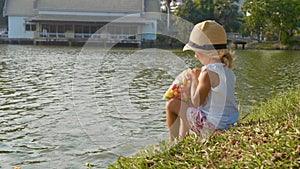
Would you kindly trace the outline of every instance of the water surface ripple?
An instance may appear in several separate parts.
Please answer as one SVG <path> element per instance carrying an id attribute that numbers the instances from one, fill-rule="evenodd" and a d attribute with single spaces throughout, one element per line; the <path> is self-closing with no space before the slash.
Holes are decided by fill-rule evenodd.
<path id="1" fill-rule="evenodd" d="M 91 49 L 83 52 L 81 48 L 7 45 L 0 45 L 0 168 L 10 168 L 14 166 L 19 166 L 23 169 L 44 168 L 83 168 L 86 162 L 96 164 L 96 168 L 106 168 L 108 164 L 112 163 L 121 155 L 129 155 L 146 145 L 167 138 L 164 109 L 165 103 L 161 96 L 172 82 L 175 74 L 180 72 L 185 67 L 195 67 L 200 66 L 192 56 L 175 51 L 171 53 L 153 49 L 148 51 L 142 52 L 127 49 L 106 51 L 101 49 Z M 300 69 L 299 52 L 293 51 L 246 51 L 237 51 L 238 56 L 235 71 L 238 79 L 236 92 L 237 102 L 241 107 L 249 108 L 254 103 L 268 99 L 278 93 L 299 85 Z M 157 60 L 151 60 L 152 55 L 156 56 Z M 185 63 L 181 67 L 176 65 L 181 62 Z M 171 54 L 175 55 L 177 59 L 169 57 Z"/>

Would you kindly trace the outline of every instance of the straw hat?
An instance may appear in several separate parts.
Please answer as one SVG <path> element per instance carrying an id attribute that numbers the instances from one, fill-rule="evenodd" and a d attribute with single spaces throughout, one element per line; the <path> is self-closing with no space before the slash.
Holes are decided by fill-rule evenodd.
<path id="1" fill-rule="evenodd" d="M 196 51 L 226 49 L 227 47 L 227 42 L 226 33 L 224 29 L 221 25 L 216 22 L 212 20 L 206 20 L 195 25 L 190 35 L 189 42 L 184 46 L 183 51 L 190 50 Z"/>

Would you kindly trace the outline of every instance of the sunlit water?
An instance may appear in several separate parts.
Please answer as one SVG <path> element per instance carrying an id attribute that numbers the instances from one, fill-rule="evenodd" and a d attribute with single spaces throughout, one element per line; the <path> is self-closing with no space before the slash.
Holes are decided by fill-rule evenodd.
<path id="1" fill-rule="evenodd" d="M 136 50 L 120 49 L 109 50 L 94 48 L 47 47 L 37 46 L 13 46 L 1 45 L 0 51 L 0 168 L 10 168 L 14 166 L 19 166 L 23 169 L 42 168 L 83 168 L 86 162 L 96 165 L 96 168 L 106 168 L 108 164 L 112 163 L 121 155 L 130 155 L 144 146 L 167 138 L 167 131 L 164 112 L 165 102 L 162 97 L 165 91 L 179 72 L 189 67 L 200 67 L 199 63 L 190 55 L 176 51 L 167 51 L 156 49 Z M 300 55 L 298 51 L 246 51 L 237 51 L 236 67 L 234 70 L 237 76 L 236 96 L 237 102 L 241 109 L 247 110 L 255 103 L 268 99 L 277 94 L 300 84 Z"/>

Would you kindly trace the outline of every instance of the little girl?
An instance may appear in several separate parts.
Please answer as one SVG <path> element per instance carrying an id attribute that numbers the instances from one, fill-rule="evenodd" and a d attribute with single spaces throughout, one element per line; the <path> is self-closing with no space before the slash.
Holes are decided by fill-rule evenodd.
<path id="1" fill-rule="evenodd" d="M 183 49 L 183 51 L 190 50 L 195 51 L 195 57 L 200 61 L 203 66 L 200 73 L 195 69 L 193 69 L 193 73 L 194 77 L 191 84 L 191 103 L 188 103 L 175 98 L 168 100 L 166 107 L 166 112 L 167 124 L 169 129 L 170 141 L 172 141 L 180 136 L 185 137 L 190 129 L 199 134 L 205 137 L 211 131 L 229 129 L 238 119 L 239 113 L 237 108 L 236 108 L 234 95 L 235 75 L 231 69 L 233 65 L 233 55 L 227 48 L 227 42 L 226 33 L 223 27 L 216 22 L 211 20 L 207 20 L 195 25 L 190 35 L 189 41 Z"/>

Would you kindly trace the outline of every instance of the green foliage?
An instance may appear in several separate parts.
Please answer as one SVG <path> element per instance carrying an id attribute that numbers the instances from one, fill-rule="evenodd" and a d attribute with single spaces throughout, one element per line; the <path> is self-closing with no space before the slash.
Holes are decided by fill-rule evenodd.
<path id="1" fill-rule="evenodd" d="M 187 0 L 184 5 L 180 6 L 177 12 L 176 11 L 176 15 L 183 19 L 187 20 L 192 23 L 195 24 L 203 20 L 203 16 L 200 14 L 198 9 L 195 3 L 191 0 Z"/>
<path id="2" fill-rule="evenodd" d="M 241 30 L 247 30 L 243 28 L 244 19 L 244 15 L 240 12 L 237 4 L 238 0 L 186 0 L 184 4 L 177 9 L 179 10 L 175 13 L 178 18 L 174 19 L 175 20 L 174 24 L 177 29 L 175 32 L 178 33 L 178 37 L 184 42 L 188 42 L 188 36 L 190 32 L 194 25 L 205 20 L 215 20 L 224 26 L 226 32 L 237 32 Z M 244 31 L 247 36 L 249 31 Z M 188 20 L 192 24 L 186 24 Z M 184 18 L 185 22 L 182 20 Z"/>
<path id="3" fill-rule="evenodd" d="M 234 3 L 239 1 L 237 0 L 197 0 L 191 1 L 193 0 L 187 0 L 184 5 L 180 6 L 176 14 L 179 17 L 189 21 L 190 22 L 194 24 L 196 24 L 202 21 L 210 19 L 215 20 L 221 24 L 225 27 L 226 31 L 233 32 L 234 32 L 238 31 L 241 25 L 241 21 L 237 18 L 242 14 L 239 14 L 238 7 L 238 6 Z M 177 25 L 179 28 L 185 26 L 179 25 L 177 22 Z M 182 30 L 180 28 L 179 32 Z"/>
<path id="4" fill-rule="evenodd" d="M 201 17 L 201 18 L 202 19 L 197 21 L 200 22 L 204 20 L 212 19 L 216 19 L 214 17 L 214 4 L 213 0 L 196 0 L 195 3 L 197 10 L 198 15 L 202 16 Z"/>
<path id="5" fill-rule="evenodd" d="M 300 142 L 299 137 L 300 133 L 299 129 L 300 123 L 300 87 L 286 93 L 279 95 L 268 101 L 256 106 L 245 120 L 240 122 L 237 127 L 226 131 L 220 131 L 216 132 L 209 138 L 205 140 L 200 138 L 196 135 L 191 135 L 175 144 L 167 146 L 165 142 L 161 143 L 157 146 L 150 148 L 144 150 L 144 154 L 140 152 L 137 156 L 129 158 L 127 157 L 120 157 L 116 163 L 108 167 L 111 168 L 299 168 L 300 154 Z"/>
<path id="6" fill-rule="evenodd" d="M 226 26 L 227 26 L 233 22 L 239 22 L 236 20 L 239 14 L 238 9 L 239 11 L 239 8 L 237 4 L 234 2 L 238 2 L 238 0 L 214 0 L 214 18 L 226 28 Z"/>
<path id="7" fill-rule="evenodd" d="M 284 43 L 284 44 L 288 44 L 290 40 L 293 36 L 295 31 L 300 24 L 299 22 L 300 16 L 300 1 L 296 0 L 257 0 L 253 1 L 249 0 L 243 5 L 243 10 L 250 15 L 246 19 L 246 25 L 249 29 L 251 31 L 259 35 L 262 32 L 269 32 L 278 34 L 278 39 Z"/>

